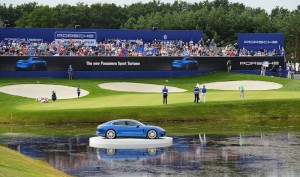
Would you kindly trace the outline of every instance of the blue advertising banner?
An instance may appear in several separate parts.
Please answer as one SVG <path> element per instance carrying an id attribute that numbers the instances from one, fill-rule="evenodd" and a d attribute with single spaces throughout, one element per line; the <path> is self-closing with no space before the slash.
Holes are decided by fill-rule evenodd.
<path id="1" fill-rule="evenodd" d="M 57 31 L 54 36 L 56 45 L 57 44 L 63 43 L 66 44 L 71 38 L 73 41 L 74 42 L 78 42 L 82 44 L 82 43 L 86 46 L 96 46 L 97 34 L 96 32 L 75 32 L 61 31 Z"/>
<path id="2" fill-rule="evenodd" d="M 240 49 L 244 48 L 249 51 L 253 50 L 254 51 L 258 51 L 262 48 L 267 50 L 269 51 L 278 50 L 282 50 L 282 49 L 284 46 L 284 34 L 282 33 L 242 33 L 238 34 L 238 44 Z"/>
<path id="3" fill-rule="evenodd" d="M 98 42 L 106 40 L 116 40 L 114 39 L 128 40 L 126 41 L 141 39 L 145 42 L 152 42 L 156 39 L 157 40 L 167 40 L 171 41 L 180 40 L 187 42 L 193 40 L 194 43 L 199 41 L 203 36 L 203 31 L 199 30 L 129 30 L 107 29 L 73 29 L 51 28 L 0 28 L 0 41 L 4 40 L 6 42 L 14 40 L 17 41 L 43 41 L 49 43 L 57 39 L 63 38 L 63 35 L 66 40 L 72 36 L 72 39 L 80 39 L 84 36 L 84 40 L 92 40 L 96 39 L 97 43 Z"/>

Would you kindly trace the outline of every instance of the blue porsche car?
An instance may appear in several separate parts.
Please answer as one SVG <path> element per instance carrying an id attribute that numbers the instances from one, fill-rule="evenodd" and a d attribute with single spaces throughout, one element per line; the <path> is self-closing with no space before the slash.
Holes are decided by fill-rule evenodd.
<path id="1" fill-rule="evenodd" d="M 149 126 L 135 120 L 129 119 L 120 119 L 118 120 L 114 120 L 98 125 L 96 133 L 98 136 L 107 137 L 105 138 L 111 139 L 119 137 L 136 137 L 153 139 L 163 137 L 165 136 L 166 132 L 164 129 L 157 126 Z"/>
<path id="2" fill-rule="evenodd" d="M 196 59 L 190 58 L 184 58 L 180 60 L 174 60 L 172 63 L 172 69 L 183 70 L 187 70 L 198 69 L 198 61 L 194 60 Z"/>
<path id="3" fill-rule="evenodd" d="M 42 58 L 34 57 L 30 57 L 29 59 L 25 60 L 18 60 L 16 64 L 16 69 L 19 70 L 28 70 L 33 71 L 42 70 L 46 70 L 47 66 L 47 65 L 46 61 L 41 59 Z"/>

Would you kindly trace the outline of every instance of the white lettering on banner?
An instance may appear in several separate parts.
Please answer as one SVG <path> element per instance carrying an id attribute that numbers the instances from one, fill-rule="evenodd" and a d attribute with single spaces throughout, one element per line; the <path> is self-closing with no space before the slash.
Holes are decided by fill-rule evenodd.
<path id="1" fill-rule="evenodd" d="M 127 65 L 127 63 L 125 62 L 120 62 L 119 60 L 118 65 L 121 66 Z"/>
<path id="2" fill-rule="evenodd" d="M 85 46 L 96 46 L 96 39 L 83 39 L 83 42 Z M 80 39 L 73 39 L 73 40 L 76 44 L 78 41 L 81 45 L 82 40 Z M 60 44 L 61 43 L 61 39 L 55 39 L 55 43 L 58 44 Z M 64 44 L 68 44 L 68 40 L 70 39 L 65 39 Z"/>
<path id="3" fill-rule="evenodd" d="M 240 61 L 240 66 L 250 66 L 251 65 L 260 66 L 264 64 L 264 62 L 257 62 L 253 61 L 255 62 L 251 61 L 242 61 L 241 63 Z M 268 63 L 269 64 L 275 65 L 279 65 L 279 61 L 276 61 Z"/>
<path id="4" fill-rule="evenodd" d="M 140 66 L 140 62 L 133 62 L 127 61 L 128 65 L 131 65 Z"/>
<path id="5" fill-rule="evenodd" d="M 116 62 L 105 62 L 101 61 L 101 65 L 106 66 L 114 66 L 119 64 Z"/>
<path id="6" fill-rule="evenodd" d="M 68 33 L 58 33 L 57 35 L 56 33 L 56 38 L 65 38 L 70 39 L 68 38 L 80 39 L 85 38 L 83 39 L 87 38 L 90 39 L 94 39 L 96 38 L 94 34 L 82 34 L 70 33 L 72 34 Z"/>
<path id="7" fill-rule="evenodd" d="M 249 66 L 247 65 L 256 65 L 256 62 L 240 62 L 241 67 L 243 65 Z"/>
<path id="8" fill-rule="evenodd" d="M 100 66 L 98 65 L 107 66 L 139 66 L 142 64 L 139 62 L 135 62 L 129 61 L 123 62 L 117 61 L 119 62 L 106 62 L 102 61 L 100 62 L 96 62 L 86 61 L 86 65 L 89 66 Z"/>
<path id="9" fill-rule="evenodd" d="M 66 44 L 67 46 L 69 39 L 71 39 L 72 38 L 75 43 L 78 42 L 81 44 L 83 42 L 85 46 L 96 46 L 97 33 L 95 32 L 55 32 L 55 42 L 56 44 L 60 44 L 62 42 L 62 38 L 64 38 L 64 44 Z"/>
<path id="10" fill-rule="evenodd" d="M 43 42 L 43 39 L 39 38 L 4 38 L 4 41 L 6 41 L 13 42 L 11 41 L 20 42 Z"/>
<path id="11" fill-rule="evenodd" d="M 244 40 L 244 44 L 267 44 L 265 45 L 271 44 L 275 45 L 279 44 L 279 42 L 274 40 L 272 41 L 266 41 L 258 40 L 260 41 L 255 40 L 255 41 L 250 40 L 246 40 L 245 42 Z"/>
<path id="12" fill-rule="evenodd" d="M 257 65 L 263 65 L 263 62 L 257 62 Z"/>

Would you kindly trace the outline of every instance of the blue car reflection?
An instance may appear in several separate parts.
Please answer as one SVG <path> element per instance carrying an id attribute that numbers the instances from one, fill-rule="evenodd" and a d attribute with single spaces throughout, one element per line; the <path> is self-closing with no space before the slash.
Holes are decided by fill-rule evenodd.
<path id="1" fill-rule="evenodd" d="M 145 149 L 98 149 L 97 152 L 97 156 L 98 160 L 110 160 L 125 161 L 129 161 L 129 160 L 133 161 L 145 159 L 160 157 L 161 155 L 165 153 L 165 149 L 163 148 L 149 148 Z"/>
<path id="2" fill-rule="evenodd" d="M 135 120 L 127 119 L 120 119 L 118 120 L 114 120 L 98 125 L 96 133 L 98 136 L 107 137 L 105 138 L 111 139 L 119 137 L 136 137 L 153 139 L 163 137 L 165 136 L 166 132 L 163 128 L 156 126 L 149 126 Z"/>
<path id="3" fill-rule="evenodd" d="M 18 60 L 16 64 L 16 69 L 19 70 L 27 70 L 31 71 L 42 70 L 46 70 L 47 66 L 47 65 L 46 61 L 41 59 L 42 58 L 34 57 L 30 57 L 29 59 L 25 60 Z"/>
<path id="4" fill-rule="evenodd" d="M 194 60 L 196 59 L 190 58 L 184 58 L 180 60 L 174 60 L 172 63 L 172 69 L 179 70 L 189 70 L 198 69 L 198 61 Z"/>

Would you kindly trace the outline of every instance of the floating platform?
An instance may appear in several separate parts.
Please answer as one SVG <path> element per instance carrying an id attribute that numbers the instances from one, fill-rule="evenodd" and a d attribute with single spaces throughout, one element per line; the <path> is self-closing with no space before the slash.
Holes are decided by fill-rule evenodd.
<path id="1" fill-rule="evenodd" d="M 109 139 L 102 137 L 91 137 L 89 140 L 89 145 L 90 147 L 101 148 L 105 148 L 124 149 L 135 149 L 152 148 L 165 147 L 172 146 L 173 144 L 173 138 L 169 137 L 164 137 L 156 139 L 135 138 L 125 138 Z"/>

